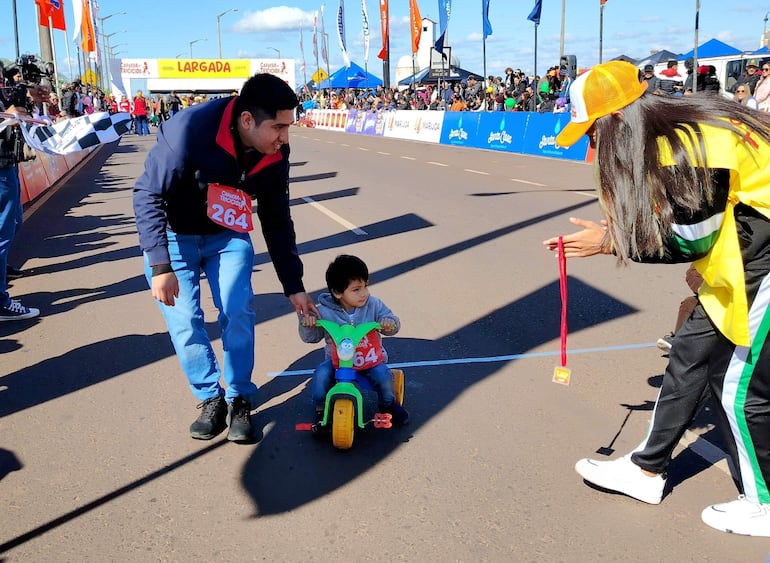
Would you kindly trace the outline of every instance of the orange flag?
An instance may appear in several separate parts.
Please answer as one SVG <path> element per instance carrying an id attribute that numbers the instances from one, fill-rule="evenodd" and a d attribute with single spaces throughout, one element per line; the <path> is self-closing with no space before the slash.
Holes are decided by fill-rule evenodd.
<path id="1" fill-rule="evenodd" d="M 91 6 L 91 0 L 82 0 L 82 7 L 81 34 L 81 48 L 84 53 L 91 53 L 97 51 L 96 42 L 96 37 L 94 21 Z"/>
<path id="2" fill-rule="evenodd" d="M 389 59 L 388 45 L 389 43 L 389 21 L 388 0 L 380 0 L 380 7 L 381 25 L 383 46 L 380 52 L 377 56 L 384 61 Z"/>
<path id="3" fill-rule="evenodd" d="M 419 46 L 422 28 L 422 20 L 417 3 L 417 0 L 410 0 L 410 21 L 411 29 L 412 53 L 416 53 Z"/>

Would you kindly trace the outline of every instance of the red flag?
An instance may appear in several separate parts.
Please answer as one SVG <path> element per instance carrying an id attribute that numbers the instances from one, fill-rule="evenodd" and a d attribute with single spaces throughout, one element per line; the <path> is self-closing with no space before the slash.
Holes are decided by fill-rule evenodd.
<path id="1" fill-rule="evenodd" d="M 410 23 L 411 29 L 412 51 L 413 54 L 418 51 L 422 28 L 421 17 L 417 3 L 417 0 L 410 0 Z"/>
<path id="2" fill-rule="evenodd" d="M 49 16 L 50 18 L 50 27 L 64 31 L 66 28 L 63 4 L 63 0 L 34 0 L 38 7 L 39 21 L 39 26 L 49 27 Z"/>
<path id="3" fill-rule="evenodd" d="M 380 0 L 380 8 L 381 24 L 383 47 L 377 57 L 383 60 L 388 60 L 389 56 L 388 50 L 389 36 L 388 4 L 388 0 Z"/>
<path id="4" fill-rule="evenodd" d="M 600 6 L 604 6 L 606 4 L 607 0 L 600 0 Z"/>

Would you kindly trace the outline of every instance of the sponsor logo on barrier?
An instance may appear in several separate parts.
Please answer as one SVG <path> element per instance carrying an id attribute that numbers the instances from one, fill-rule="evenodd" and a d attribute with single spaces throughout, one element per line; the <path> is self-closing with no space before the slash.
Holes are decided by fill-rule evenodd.
<path id="1" fill-rule="evenodd" d="M 512 136 L 504 130 L 497 132 L 491 132 L 487 141 L 490 144 L 497 142 L 503 144 L 512 144 Z"/>
<path id="2" fill-rule="evenodd" d="M 460 128 L 461 129 L 454 129 L 450 130 L 449 135 L 449 140 L 456 139 L 464 141 L 468 139 L 468 133 L 464 129 Z"/>
<path id="3" fill-rule="evenodd" d="M 543 135 L 540 141 L 539 146 L 541 150 L 547 147 L 552 147 L 556 148 L 558 146 L 556 143 L 556 137 L 553 135 Z"/>

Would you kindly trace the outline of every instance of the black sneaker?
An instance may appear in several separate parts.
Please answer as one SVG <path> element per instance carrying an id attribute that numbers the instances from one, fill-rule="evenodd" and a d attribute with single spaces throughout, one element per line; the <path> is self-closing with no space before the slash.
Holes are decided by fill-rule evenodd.
<path id="1" fill-rule="evenodd" d="M 329 434 L 331 425 L 327 424 L 326 426 L 323 426 L 322 423 L 324 419 L 324 407 L 315 409 L 315 422 L 312 428 L 312 435 L 315 437 L 323 437 Z"/>
<path id="2" fill-rule="evenodd" d="M 400 426 L 406 425 L 409 420 L 409 413 L 403 406 L 398 403 L 394 401 L 391 405 L 385 406 L 380 407 L 382 412 L 391 414 L 393 424 Z"/>
<path id="3" fill-rule="evenodd" d="M 234 442 L 243 443 L 251 443 L 256 441 L 256 433 L 250 419 L 251 410 L 251 406 L 249 402 L 241 397 L 236 397 L 228 407 L 230 418 L 230 428 L 228 434 L 227 439 Z"/>
<path id="4" fill-rule="evenodd" d="M 222 396 L 218 396 L 204 401 L 197 405 L 197 408 L 203 410 L 198 418 L 194 421 L 190 427 L 190 433 L 192 438 L 202 440 L 210 440 L 222 432 L 226 428 L 227 404 Z"/>
<path id="5" fill-rule="evenodd" d="M 22 305 L 20 301 L 12 299 L 8 306 L 4 307 L 0 307 L 0 321 L 8 321 L 30 319 L 39 316 L 40 312 L 39 309 L 26 307 Z"/>
<path id="6" fill-rule="evenodd" d="M 9 265 L 7 265 L 6 270 L 6 279 L 11 280 L 18 279 L 24 276 L 24 271 L 20 270 Z"/>

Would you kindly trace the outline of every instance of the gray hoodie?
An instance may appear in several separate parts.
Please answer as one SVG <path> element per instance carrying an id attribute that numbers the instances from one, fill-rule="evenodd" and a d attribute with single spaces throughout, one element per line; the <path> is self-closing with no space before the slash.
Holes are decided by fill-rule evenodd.
<path id="1" fill-rule="evenodd" d="M 389 331 L 379 331 L 386 336 L 393 336 L 400 330 L 400 319 L 379 299 L 370 295 L 364 306 L 360 307 L 349 313 L 345 311 L 341 305 L 337 303 L 329 292 L 324 292 L 319 297 L 317 307 L 322 319 L 342 324 L 351 324 L 355 326 L 368 322 L 379 322 L 386 318 L 395 320 L 395 327 Z M 303 325 L 300 318 L 299 327 L 299 334 L 302 341 L 308 343 L 315 343 L 325 339 L 325 358 L 330 360 L 332 341 L 325 329 L 318 326 L 307 327 Z M 386 364 L 388 360 L 387 352 L 383 346 L 383 354 Z"/>

